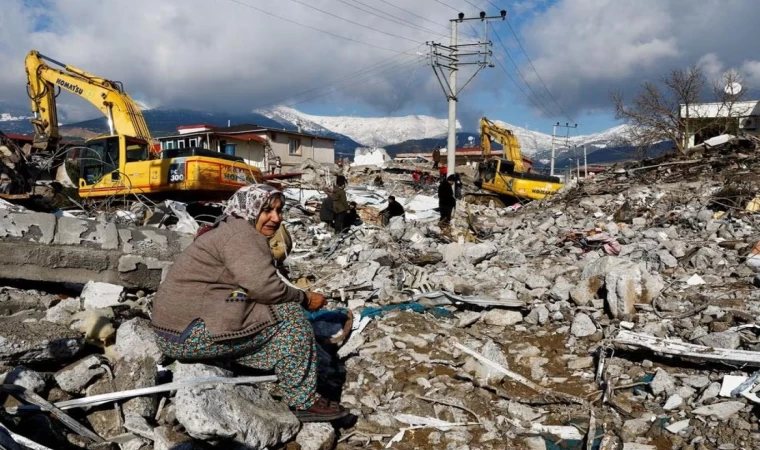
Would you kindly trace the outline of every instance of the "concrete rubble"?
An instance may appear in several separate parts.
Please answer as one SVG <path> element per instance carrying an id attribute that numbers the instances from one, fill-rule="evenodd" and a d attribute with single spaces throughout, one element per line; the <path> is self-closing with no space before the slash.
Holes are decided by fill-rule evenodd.
<path id="1" fill-rule="evenodd" d="M 231 377 L 229 368 L 164 360 L 149 329 L 150 303 L 162 272 L 193 237 L 175 230 L 0 209 L 0 249 L 12 256 L 0 262 L 7 287 L 0 290 L 0 357 L 6 384 L 21 386 L 62 408 L 72 418 L 122 449 L 246 448 L 251 449 L 556 449 L 615 448 L 667 449 L 760 448 L 760 429 L 755 405 L 760 365 L 760 228 L 760 219 L 751 206 L 760 191 L 760 177 L 754 171 L 757 154 L 726 146 L 705 150 L 701 158 L 668 165 L 665 159 L 616 168 L 563 190 L 547 201 L 505 208 L 465 183 L 466 196 L 458 205 L 451 228 L 438 225 L 434 184 L 413 183 L 409 169 L 394 163 L 346 168 L 349 199 L 357 202 L 363 224 L 337 236 L 318 220 L 319 203 L 329 190 L 337 168 L 308 164 L 306 180 L 283 182 L 288 200 L 286 226 L 295 244 L 284 265 L 293 283 L 326 293 L 330 307 L 349 307 L 355 314 L 354 331 L 338 350 L 320 346 L 320 392 L 350 408 L 353 420 L 331 424 L 300 424 L 287 407 L 268 394 L 270 383 L 203 384 L 84 407 L 77 406 L 78 399 L 204 377 Z M 51 448 L 93 448 L 93 444 L 24 399 L 9 399 L 0 421 L 12 432 Z M 392 194 L 406 208 L 407 216 L 380 227 L 378 213 Z M 29 290 L 29 281 L 47 281 L 45 289 Z"/>

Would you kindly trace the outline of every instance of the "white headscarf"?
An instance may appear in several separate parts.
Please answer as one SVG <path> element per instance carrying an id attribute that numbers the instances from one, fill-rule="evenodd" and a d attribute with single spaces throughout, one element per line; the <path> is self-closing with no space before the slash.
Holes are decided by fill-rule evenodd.
<path id="1" fill-rule="evenodd" d="M 243 218 L 253 223 L 257 220 L 261 211 L 267 203 L 271 195 L 279 192 L 278 190 L 268 185 L 260 184 L 252 184 L 241 188 L 230 198 L 224 211 L 224 216 L 228 216 L 233 215 L 237 217 Z"/>

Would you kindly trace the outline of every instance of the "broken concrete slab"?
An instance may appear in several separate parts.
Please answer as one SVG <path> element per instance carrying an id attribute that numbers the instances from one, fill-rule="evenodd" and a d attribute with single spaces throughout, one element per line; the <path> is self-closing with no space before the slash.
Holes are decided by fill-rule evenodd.
<path id="1" fill-rule="evenodd" d="M 225 386 L 205 386 L 179 390 L 175 401 L 177 418 L 191 436 L 200 440 L 219 439 L 231 439 L 238 443 L 254 448 L 274 447 L 293 438 L 300 428 L 300 422 L 289 410 L 287 406 L 274 400 L 265 392 L 253 386 Z M 175 382 L 187 378 L 209 376 L 229 376 L 233 374 L 223 369 L 199 364 L 177 364 L 175 371 Z"/>
<path id="2" fill-rule="evenodd" d="M 67 392 L 75 394 L 83 394 L 87 386 L 92 383 L 95 379 L 105 374 L 104 363 L 98 356 L 91 355 L 60 370 L 54 376 L 56 382 L 61 389 Z"/>
<path id="3" fill-rule="evenodd" d="M 146 355 L 142 357 L 129 359 L 120 359 L 116 361 L 114 368 L 114 375 L 117 391 L 123 391 L 132 389 L 147 388 L 155 386 L 158 373 L 156 363 L 154 359 Z M 157 401 L 155 396 L 145 396 L 131 399 L 125 402 L 122 407 L 124 415 L 130 414 L 147 418 L 152 418 L 155 414 L 157 406 Z"/>
<path id="4" fill-rule="evenodd" d="M 35 371 L 23 366 L 17 366 L 9 372 L 0 375 L 0 384 L 12 384 L 24 387 L 25 388 L 38 394 L 42 393 L 45 389 L 47 384 L 42 375 Z"/>
<path id="5" fill-rule="evenodd" d="M 587 314 L 583 313 L 579 313 L 575 315 L 572 323 L 570 331 L 571 334 L 576 337 L 587 337 L 592 335 L 596 333 L 597 329 L 595 324 L 591 318 Z"/>
<path id="6" fill-rule="evenodd" d="M 516 311 L 498 309 L 494 309 L 483 314 L 482 319 L 483 322 L 489 325 L 506 327 L 514 325 L 523 321 L 523 317 L 520 312 Z"/>
<path id="7" fill-rule="evenodd" d="M 152 358 L 156 364 L 160 364 L 164 362 L 165 356 L 159 348 L 155 334 L 148 320 L 140 318 L 134 318 L 120 325 L 117 331 L 115 345 L 113 350 L 120 359 L 139 359 L 145 356 Z"/>
<path id="8" fill-rule="evenodd" d="M 327 423 L 305 423 L 296 438 L 296 443 L 301 446 L 301 450 L 333 450 L 336 437 L 335 430 L 331 424 Z"/>
<path id="9" fill-rule="evenodd" d="M 730 350 L 738 349 L 741 345 L 741 336 L 738 332 L 728 331 L 722 331 L 724 332 L 711 333 L 701 337 L 696 341 L 700 344 L 709 347 L 727 349 L 732 349 Z"/>
<path id="10" fill-rule="evenodd" d="M 700 407 L 691 411 L 694 415 L 711 417 L 715 417 L 717 420 L 726 421 L 732 417 L 747 406 L 745 403 L 737 401 L 729 401 L 727 402 L 717 403 Z"/>
<path id="11" fill-rule="evenodd" d="M 67 359 L 74 357 L 82 349 L 84 342 L 83 335 L 64 326 L 48 322 L 15 323 L 0 322 L 0 362 L 7 363 L 25 363 Z"/>
<path id="12" fill-rule="evenodd" d="M 85 309 L 99 309 L 119 306 L 123 299 L 124 291 L 124 286 L 107 283 L 90 281 L 85 285 L 81 294 L 83 305 Z"/>

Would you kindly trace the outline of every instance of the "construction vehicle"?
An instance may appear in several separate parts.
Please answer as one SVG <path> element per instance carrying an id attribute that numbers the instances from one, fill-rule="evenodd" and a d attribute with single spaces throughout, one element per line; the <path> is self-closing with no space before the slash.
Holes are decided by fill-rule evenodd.
<path id="1" fill-rule="evenodd" d="M 557 192 L 563 185 L 558 177 L 532 173 L 525 168 L 519 141 L 512 131 L 498 125 L 483 117 L 480 122 L 481 145 L 484 161 L 479 164 L 476 178 L 474 182 L 477 187 L 502 196 L 513 197 L 519 200 L 540 200 Z M 504 149 L 504 158 L 494 158 L 491 154 L 491 140 L 501 143 Z"/>
<path id="2" fill-rule="evenodd" d="M 26 57 L 27 88 L 34 116 L 31 120 L 35 130 L 33 148 L 57 151 L 61 139 L 55 99 L 61 90 L 73 93 L 95 105 L 108 118 L 109 134 L 86 141 L 85 146 L 67 159 L 67 164 L 73 162 L 79 172 L 70 177 L 77 184 L 80 197 L 94 199 L 120 195 L 141 194 L 151 198 L 192 199 L 225 199 L 242 186 L 263 181 L 262 173 L 257 167 L 246 164 L 242 158 L 200 148 L 186 148 L 157 154 L 150 151 L 153 143 L 151 135 L 140 108 L 124 90 L 122 83 L 95 76 L 75 67 L 61 63 L 32 50 Z M 45 61 L 61 68 L 52 68 Z"/>

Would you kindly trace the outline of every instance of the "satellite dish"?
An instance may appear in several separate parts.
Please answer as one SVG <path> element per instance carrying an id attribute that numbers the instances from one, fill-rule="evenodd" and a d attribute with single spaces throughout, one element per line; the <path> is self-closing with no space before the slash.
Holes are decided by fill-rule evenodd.
<path id="1" fill-rule="evenodd" d="M 472 142 L 474 139 L 474 137 L 473 136 L 469 136 L 468 139 L 468 141 Z"/>
<path id="2" fill-rule="evenodd" d="M 737 82 L 734 82 L 727 84 L 724 89 L 724 92 L 729 95 L 738 95 L 742 90 L 742 85 Z"/>

